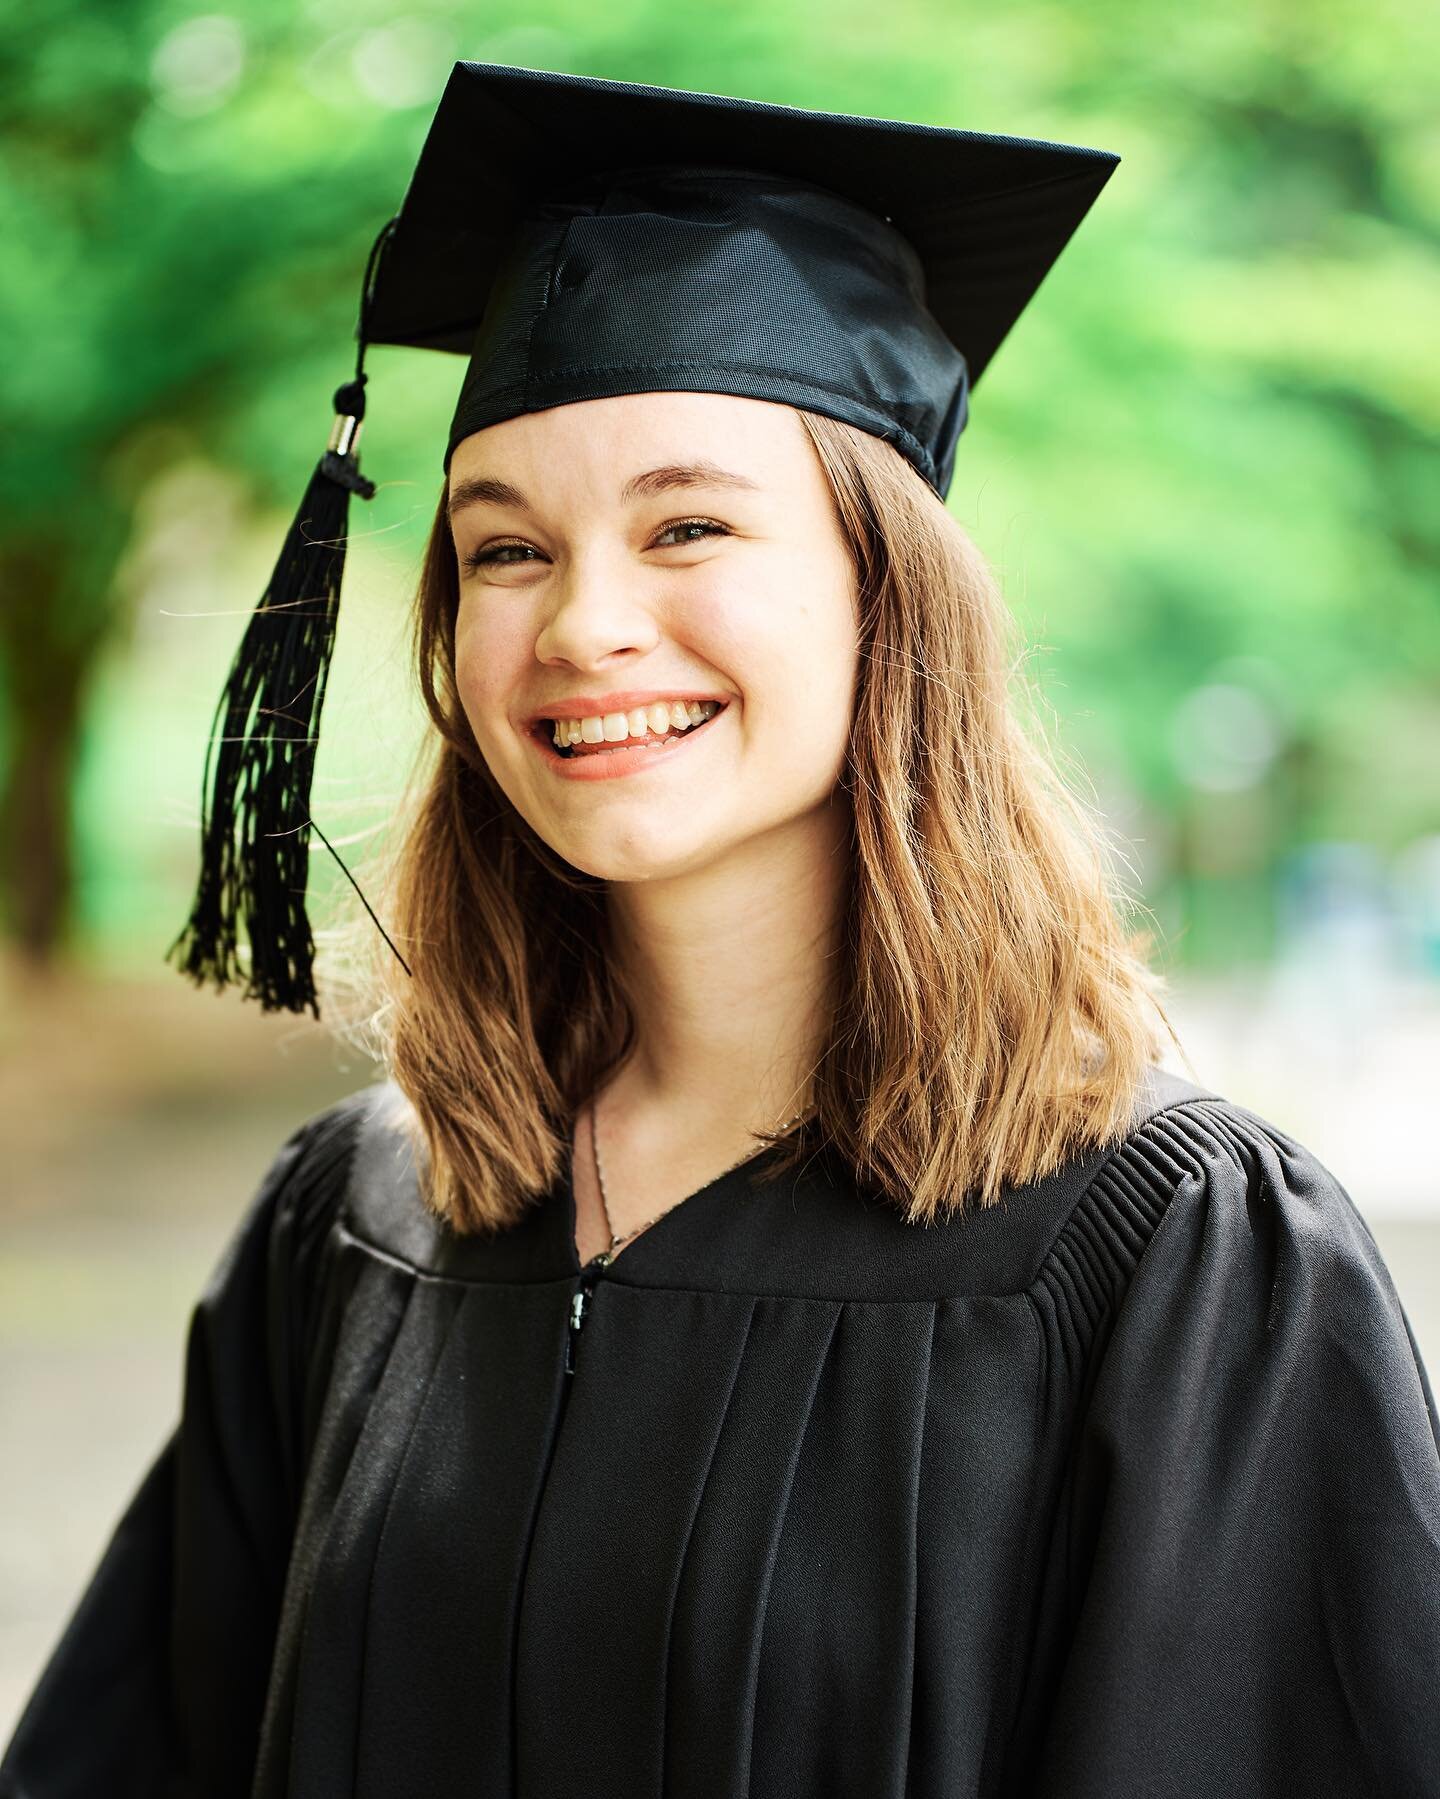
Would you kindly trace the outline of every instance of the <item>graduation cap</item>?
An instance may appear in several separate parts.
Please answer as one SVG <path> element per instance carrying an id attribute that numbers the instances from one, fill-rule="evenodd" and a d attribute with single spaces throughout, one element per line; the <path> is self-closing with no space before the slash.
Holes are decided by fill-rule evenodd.
<path id="1" fill-rule="evenodd" d="M 362 285 L 355 378 L 336 390 L 334 427 L 222 690 L 204 771 L 201 875 L 189 921 L 167 953 L 196 984 L 241 982 L 265 1010 L 317 1011 L 305 901 L 310 831 L 309 795 L 344 562 L 349 496 L 374 494 L 358 463 L 368 344 L 447 350 L 468 358 L 443 458 L 467 435 L 519 414 L 608 395 L 667 390 L 710 391 L 780 402 L 833 417 L 889 441 L 943 501 L 972 389 L 1119 161 L 1113 152 L 486 63 L 458 62 L 452 70 L 400 209 L 375 238 Z M 251 953 L 247 971 L 236 948 L 242 918 Z"/>

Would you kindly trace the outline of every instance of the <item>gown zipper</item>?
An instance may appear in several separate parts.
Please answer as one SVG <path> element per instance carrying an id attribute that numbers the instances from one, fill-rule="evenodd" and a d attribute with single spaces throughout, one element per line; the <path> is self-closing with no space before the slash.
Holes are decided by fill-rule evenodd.
<path id="1" fill-rule="evenodd" d="M 578 1338 L 591 1303 L 594 1290 L 601 1272 L 613 1259 L 609 1251 L 602 1251 L 585 1264 L 581 1272 L 579 1284 L 572 1298 L 565 1356 L 564 1371 L 568 1377 L 575 1372 Z"/>

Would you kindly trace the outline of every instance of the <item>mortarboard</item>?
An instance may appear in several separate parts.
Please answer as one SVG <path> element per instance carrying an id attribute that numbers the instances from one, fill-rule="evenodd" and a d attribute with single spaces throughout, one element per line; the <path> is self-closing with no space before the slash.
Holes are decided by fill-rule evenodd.
<path id="1" fill-rule="evenodd" d="M 834 417 L 890 441 L 943 501 L 973 387 L 1120 160 L 1113 152 L 493 64 L 458 62 L 450 75 L 401 206 L 375 239 L 362 282 L 356 375 L 335 393 L 335 424 L 221 692 L 202 782 L 202 869 L 190 918 L 167 954 L 198 984 L 240 982 L 265 1010 L 317 1010 L 305 898 L 310 832 L 309 793 L 344 564 L 349 495 L 375 492 L 357 464 L 368 344 L 396 344 L 468 357 L 443 460 L 465 436 L 512 416 L 605 395 L 666 390 L 711 391 L 780 402 Z M 242 919 L 251 954 L 247 971 L 236 947 Z"/>

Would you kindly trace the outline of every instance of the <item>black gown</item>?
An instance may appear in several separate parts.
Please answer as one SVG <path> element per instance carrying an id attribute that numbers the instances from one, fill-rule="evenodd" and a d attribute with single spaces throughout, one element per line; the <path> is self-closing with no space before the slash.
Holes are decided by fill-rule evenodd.
<path id="1" fill-rule="evenodd" d="M 279 1152 L 195 1311 L 180 1423 L 127 1509 L 23 1716 L 0 1772 L 4 1799 L 270 1796 L 345 1799 L 931 1799 L 1020 1794 L 1062 1799 L 1440 1794 L 1440 1423 L 1407 1319 L 1376 1245 L 1345 1191 L 1311 1153 L 1248 1109 L 1154 1069 L 1128 1138 L 957 1222 L 921 1229 L 849 1182 L 827 1152 L 750 1192 L 751 1159 L 668 1212 L 601 1271 L 579 1269 L 569 1174 L 503 1237 L 459 1240 L 424 1212 L 405 1144 L 370 1088 L 307 1121 Z"/>

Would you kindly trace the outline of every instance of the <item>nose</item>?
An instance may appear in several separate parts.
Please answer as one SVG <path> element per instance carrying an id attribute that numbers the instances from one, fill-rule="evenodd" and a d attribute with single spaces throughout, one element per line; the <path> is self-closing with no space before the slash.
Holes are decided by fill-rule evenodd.
<path id="1" fill-rule="evenodd" d="M 626 652 L 645 653 L 659 638 L 654 612 L 640 596 L 636 572 L 599 553 L 586 557 L 572 556 L 547 586 L 546 613 L 536 638 L 535 653 L 540 661 L 562 660 L 579 666 L 598 665 Z"/>

